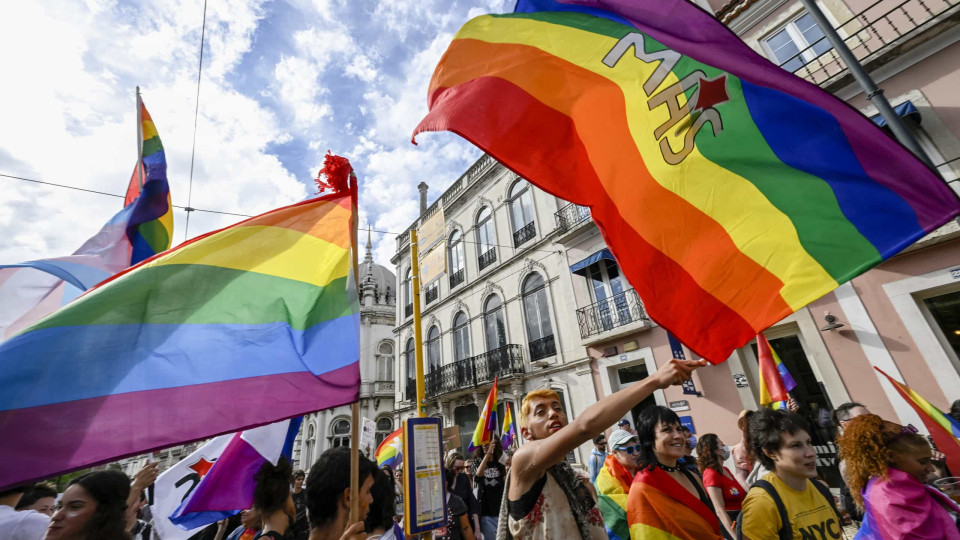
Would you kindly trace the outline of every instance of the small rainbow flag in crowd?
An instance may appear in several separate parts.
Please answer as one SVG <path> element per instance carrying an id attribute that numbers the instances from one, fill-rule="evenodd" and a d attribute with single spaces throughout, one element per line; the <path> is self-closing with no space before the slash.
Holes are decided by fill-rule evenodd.
<path id="1" fill-rule="evenodd" d="M 960 471 L 960 423 L 950 415 L 945 414 L 916 392 L 906 385 L 897 381 L 878 367 L 874 367 L 877 371 L 886 377 L 897 391 L 912 408 L 916 411 L 924 425 L 930 433 L 938 450 L 945 455 L 948 467 L 952 471 Z"/>
<path id="2" fill-rule="evenodd" d="M 354 402 L 359 392 L 359 307 L 353 270 L 356 187 L 346 194 L 336 193 L 281 208 L 193 239 L 107 279 L 70 304 L 0 346 L 0 421 L 5 434 L 0 440 L 0 487 L 53 476 L 70 470 Z"/>
<path id="3" fill-rule="evenodd" d="M 781 408 L 790 397 L 788 393 L 796 387 L 796 383 L 763 333 L 757 335 L 758 358 L 760 374 L 760 405 L 774 404 L 772 408 Z"/>
<path id="4" fill-rule="evenodd" d="M 140 96 L 138 87 L 137 91 L 138 125 L 140 156 L 127 189 L 124 206 L 134 204 L 127 228 L 127 236 L 132 246 L 130 265 L 136 264 L 169 248 L 172 242 L 173 226 L 173 213 L 166 171 L 167 167 L 164 149 L 155 125 Z"/>
<path id="5" fill-rule="evenodd" d="M 766 328 L 892 256 L 960 214 L 960 200 L 938 175 L 847 103 L 760 56 L 716 18 L 689 0 L 518 0 L 514 13 L 474 17 L 459 30 L 436 68 L 427 93 L 429 112 L 413 132 L 449 130 L 462 136 L 514 172 L 549 193 L 588 208 L 628 281 L 636 288 L 650 316 L 703 358 L 720 363 Z"/>
<path id="6" fill-rule="evenodd" d="M 497 378 L 495 377 L 492 388 L 487 398 L 476 427 L 472 439 L 468 445 L 467 452 L 472 452 L 485 444 L 489 443 L 493 440 L 494 434 L 498 426 L 496 409 L 497 405 Z"/>
<path id="7" fill-rule="evenodd" d="M 395 431 L 386 437 L 378 446 L 374 454 L 379 469 L 388 466 L 394 471 L 398 464 L 402 463 L 402 428 Z"/>
<path id="8" fill-rule="evenodd" d="M 513 443 L 516 437 L 516 429 L 511 410 L 510 402 L 505 402 L 505 407 L 504 420 L 502 430 L 501 443 L 504 450 L 507 450 Z"/>

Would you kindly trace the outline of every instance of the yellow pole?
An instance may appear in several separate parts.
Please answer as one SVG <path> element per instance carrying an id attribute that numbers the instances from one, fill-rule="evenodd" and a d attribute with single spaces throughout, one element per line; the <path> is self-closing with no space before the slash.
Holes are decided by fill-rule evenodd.
<path id="1" fill-rule="evenodd" d="M 412 264 L 412 291 L 413 313 L 415 348 L 417 403 L 417 412 L 419 417 L 425 417 L 425 387 L 423 357 L 423 346 L 420 304 L 420 283 L 418 253 L 418 238 L 416 230 L 410 230 L 410 245 Z"/>

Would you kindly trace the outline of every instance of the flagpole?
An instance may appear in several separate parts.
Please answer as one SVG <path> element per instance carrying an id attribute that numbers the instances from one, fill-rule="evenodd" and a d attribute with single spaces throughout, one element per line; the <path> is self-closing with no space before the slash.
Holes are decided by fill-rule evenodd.
<path id="1" fill-rule="evenodd" d="M 350 467 L 350 514 L 349 525 L 359 521 L 359 425 L 360 421 L 359 404 L 359 392 L 358 399 L 351 406 L 351 412 L 352 420 L 351 424 Z M 352 239 L 352 259 L 354 279 L 355 294 L 359 294 L 358 246 L 358 190 L 356 174 L 351 174 L 350 180 L 352 215 L 352 225 L 351 229 Z"/>
<path id="2" fill-rule="evenodd" d="M 883 90 L 875 83 L 846 44 L 814 0 L 801 0 L 805 8 L 814 18 L 827 39 L 834 48 L 864 92 L 868 100 L 877 107 L 878 111 L 890 127 L 898 141 L 902 144 L 939 176 L 939 173 L 928 156 L 912 133 L 906 127 L 883 94 Z"/>
<path id="3" fill-rule="evenodd" d="M 138 150 L 137 155 L 136 168 L 138 179 L 138 186 L 142 189 L 144 182 L 143 174 L 144 174 L 142 163 L 143 149 L 142 115 L 142 98 L 141 98 L 139 86 L 136 86 L 136 112 L 137 142 Z"/>

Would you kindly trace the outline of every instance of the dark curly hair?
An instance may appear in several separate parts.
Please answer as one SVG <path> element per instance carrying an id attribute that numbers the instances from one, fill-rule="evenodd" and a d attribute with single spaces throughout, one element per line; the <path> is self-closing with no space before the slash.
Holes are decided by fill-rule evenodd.
<path id="1" fill-rule="evenodd" d="M 339 502 L 345 490 L 350 487 L 350 447 L 337 447 L 329 449 L 323 453 L 310 469 L 306 484 L 306 503 L 311 527 L 316 528 L 322 527 L 335 519 L 339 506 Z M 377 470 L 375 463 L 361 455 L 359 459 L 359 484 L 363 485 L 367 478 Z"/>
<path id="2" fill-rule="evenodd" d="M 794 435 L 801 430 L 810 433 L 809 425 L 805 419 L 797 413 L 786 410 L 774 410 L 762 408 L 750 418 L 749 427 L 750 445 L 754 455 L 764 467 L 772 471 L 775 467 L 773 460 L 763 451 L 776 452 L 781 448 L 783 433 Z"/>
<path id="3" fill-rule="evenodd" d="M 373 501 L 369 508 L 368 514 L 365 520 L 365 529 L 368 534 L 377 529 L 390 530 L 394 522 L 393 519 L 396 514 L 395 503 L 396 494 L 394 481 L 392 475 L 382 470 L 375 470 L 374 475 L 374 482 L 371 488 L 371 494 Z"/>
<path id="4" fill-rule="evenodd" d="M 262 465 L 254 477 L 256 483 L 253 495 L 253 504 L 265 518 L 274 512 L 283 509 L 290 494 L 289 486 L 292 478 L 292 464 L 285 456 L 281 456 L 276 466 L 267 461 Z"/>
<path id="5" fill-rule="evenodd" d="M 45 482 L 40 482 L 29 487 L 25 492 L 16 506 L 16 510 L 20 510 L 32 505 L 42 498 L 57 498 L 58 492 L 52 484 Z"/>
<path id="6" fill-rule="evenodd" d="M 723 466 L 716 454 L 719 449 L 719 437 L 715 434 L 709 433 L 701 436 L 696 447 L 698 468 L 702 473 L 709 468 L 721 473 L 723 472 Z"/>
<path id="7" fill-rule="evenodd" d="M 86 540 L 129 540 L 130 536 L 126 531 L 125 513 L 127 506 L 126 502 L 130 491 L 130 479 L 122 472 L 115 470 L 104 470 L 86 474 L 72 480 L 67 487 L 78 485 L 96 502 L 96 509 L 83 528 L 81 537 Z"/>
<path id="8" fill-rule="evenodd" d="M 655 452 L 656 428 L 659 423 L 670 425 L 680 425 L 680 419 L 674 411 L 659 405 L 648 407 L 642 410 L 637 421 L 637 437 L 639 441 L 640 448 L 638 470 L 646 470 L 652 468 L 658 462 Z"/>
<path id="9" fill-rule="evenodd" d="M 858 507 L 863 510 L 862 491 L 872 477 L 888 478 L 888 469 L 893 462 L 893 453 L 915 448 L 929 448 L 929 444 L 923 436 L 904 430 L 900 425 L 885 421 L 877 415 L 870 414 L 856 417 L 850 420 L 842 435 L 837 440 L 839 456 L 846 464 L 846 475 L 850 491 Z"/>

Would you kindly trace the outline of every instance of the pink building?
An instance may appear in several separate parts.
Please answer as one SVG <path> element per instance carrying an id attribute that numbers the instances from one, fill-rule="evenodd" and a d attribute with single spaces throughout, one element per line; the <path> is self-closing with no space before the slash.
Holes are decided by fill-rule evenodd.
<path id="1" fill-rule="evenodd" d="M 899 378 L 943 410 L 960 397 L 960 226 L 952 222 L 902 253 L 773 326 L 765 333 L 799 384 L 794 393 L 814 426 L 825 457 L 833 451 L 827 418 L 832 407 L 856 400 L 887 419 L 923 427 L 918 417 L 872 367 L 876 366 Z M 822 0 L 817 2 L 873 77 L 948 182 L 960 193 L 960 0 Z M 647 320 L 641 302 L 621 275 L 587 212 L 573 204 L 557 212 L 560 237 L 571 273 L 561 275 L 573 292 L 582 343 L 591 359 L 595 390 L 600 397 L 643 378 L 672 356 L 665 331 Z M 872 118 L 877 114 L 799 0 L 697 0 L 760 53 L 785 68 L 820 85 Z M 678 387 L 655 393 L 654 400 L 689 418 L 698 434 L 715 432 L 730 446 L 740 440 L 735 421 L 741 409 L 757 409 L 758 373 L 754 343 L 736 351 L 725 363 L 699 370 L 694 379 L 701 396 L 686 394 Z"/>

